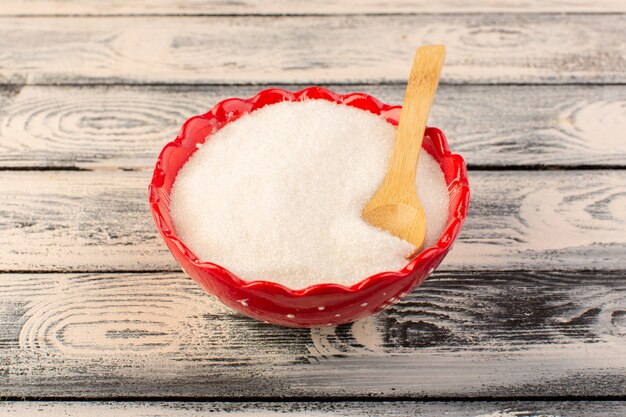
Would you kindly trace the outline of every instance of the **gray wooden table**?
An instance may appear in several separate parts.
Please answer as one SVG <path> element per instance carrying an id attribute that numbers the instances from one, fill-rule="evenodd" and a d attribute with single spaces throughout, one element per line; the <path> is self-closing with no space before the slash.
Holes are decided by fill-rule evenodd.
<path id="1" fill-rule="evenodd" d="M 626 0 L 402 1 L 155 1 L 23 0 L 0 4 L 0 400 L 0 414 L 17 416 L 82 415 L 196 415 L 211 412 L 239 415 L 266 415 L 281 412 L 293 415 L 476 416 L 586 415 L 622 416 L 626 410 Z M 454 151 L 463 154 L 469 164 L 472 199 L 470 215 L 456 247 L 432 278 L 402 302 L 369 319 L 335 328 L 292 330 L 259 323 L 238 315 L 210 298 L 181 272 L 156 233 L 147 207 L 147 186 L 156 155 L 188 116 L 204 112 L 224 97 L 249 96 L 270 85 L 296 89 L 317 83 L 341 92 L 364 91 L 390 103 L 400 103 L 414 48 L 423 43 L 446 43 L 449 52 L 431 123 L 446 131 Z"/>

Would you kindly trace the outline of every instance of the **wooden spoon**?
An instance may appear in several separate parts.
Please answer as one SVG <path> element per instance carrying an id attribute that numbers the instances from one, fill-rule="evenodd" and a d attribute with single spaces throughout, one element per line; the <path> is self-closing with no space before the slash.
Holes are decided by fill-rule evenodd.
<path id="1" fill-rule="evenodd" d="M 397 135 L 386 175 L 381 186 L 362 211 L 362 218 L 373 226 L 377 227 L 413 244 L 417 248 L 406 257 L 410 259 L 419 253 L 425 239 L 426 225 L 425 215 L 416 191 L 416 173 L 418 160 L 430 108 L 436 92 L 445 55 L 445 47 L 441 44 L 417 48 L 406 90 L 397 131 Z"/>

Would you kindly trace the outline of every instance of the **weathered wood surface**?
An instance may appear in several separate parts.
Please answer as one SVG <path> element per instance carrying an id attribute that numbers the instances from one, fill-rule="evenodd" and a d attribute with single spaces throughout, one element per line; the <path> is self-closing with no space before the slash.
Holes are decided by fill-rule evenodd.
<path id="1" fill-rule="evenodd" d="M 591 416 L 614 417 L 623 417 L 626 412 L 624 403 L 603 401 L 595 402 L 582 401 L 544 402 L 504 402 L 411 402 L 407 401 L 367 402 L 245 402 L 230 403 L 216 402 L 88 402 L 41 402 L 0 402 L 0 410 L 13 417 L 44 417 L 51 416 L 80 417 L 88 415 L 95 415 L 101 417 L 117 417 L 121 415 L 132 417 L 159 417 L 180 416 L 185 417 L 203 415 L 209 412 L 211 416 L 220 415 L 245 417 L 292 416 L 305 416 L 309 417 L 334 416 L 384 417 L 388 416 L 425 417 L 441 416 L 452 417 L 561 417 L 587 417 Z"/>
<path id="2" fill-rule="evenodd" d="M 0 171 L 0 307 L 0 398 L 90 399 L 86 402 L 0 402 L 1 415 L 194 415 L 211 412 L 226 415 L 264 415 L 278 410 L 296 415 L 449 415 L 454 416 L 625 415 L 625 402 L 466 402 L 462 399 L 567 398 L 626 398 L 626 170 L 502 171 L 506 167 L 529 170 L 537 166 L 583 168 L 626 166 L 626 43 L 626 2 L 620 0 L 490 1 L 343 1 L 140 1 L 30 0 L 0 5 Z M 235 314 L 206 295 L 178 269 L 154 230 L 147 208 L 146 187 L 155 156 L 188 116 L 205 111 L 221 98 L 250 95 L 267 85 L 336 83 L 338 91 L 365 90 L 384 100 L 399 103 L 415 45 L 442 42 L 451 50 L 431 123 L 444 127 L 453 145 L 474 166 L 498 170 L 471 172 L 473 196 L 470 217 L 455 250 L 429 282 L 398 304 L 376 316 L 337 328 L 297 330 L 268 326 Z M 153 400 L 178 398 L 217 401 L 184 403 L 96 402 L 100 399 L 135 400 L 147 397 Z M 325 400 L 330 402 L 223 403 L 243 397 L 270 401 L 283 396 L 295 401 Z M 7 172 L 7 170 L 89 168 L 96 172 Z M 433 398 L 459 398 L 456 403 L 389 400 Z M 375 395 L 383 402 L 333 402 L 337 399 L 363 399 Z"/>
<path id="3" fill-rule="evenodd" d="M 626 268 L 626 171 L 592 171 L 487 172 L 481 171 L 470 172 L 472 202 L 466 224 L 455 247 L 441 267 L 448 270 L 481 269 L 622 269 Z M 27 172 L 0 172 L 0 194 L 3 198 L 0 214 L 0 227 L 3 243 L 0 247 L 0 271 L 39 271 L 179 270 L 156 231 L 147 205 L 147 186 L 151 176 L 151 171 Z"/>
<path id="4" fill-rule="evenodd" d="M 131 2 L 120 0 L 97 2 L 85 0 L 30 0 L 8 2 L 0 7 L 0 15 L 87 15 L 91 16 L 128 15 L 194 15 L 271 14 L 362 14 L 435 13 L 468 13 L 511 12 L 536 13 L 596 12 L 605 13 L 626 11 L 626 4 L 620 0 L 552 0 L 548 1 L 534 0 L 483 0 L 477 1 L 441 0 L 437 1 L 419 0 L 386 2 L 378 0 L 345 0 L 341 1 L 321 0 L 316 1 L 302 0 L 256 1 L 252 0 L 234 1 L 206 0 L 185 1 L 169 0 L 135 0 Z"/>
<path id="5" fill-rule="evenodd" d="M 265 86 L 238 86 L 150 87 L 140 86 L 68 87 L 27 86 L 22 88 L 6 86 L 0 94 L 0 167 L 59 167 L 144 169 L 152 167 L 163 144 L 174 138 L 183 122 L 193 115 L 206 112 L 219 101 L 229 97 L 251 97 Z M 626 166 L 626 86 L 461 86 L 445 85 L 439 89 L 431 115 L 431 123 L 444 129 L 454 150 L 462 154 L 470 165 L 491 167 L 540 165 L 589 166 Z M 330 89 L 341 92 L 365 91 L 388 103 L 401 103 L 404 92 L 402 85 L 364 86 L 329 85 Z M 299 90 L 302 86 L 285 86 L 291 90 Z"/>
<path id="6" fill-rule="evenodd" d="M 443 43 L 449 48 L 442 83 L 536 83 L 591 82 L 626 83 L 626 43 L 617 41 L 626 38 L 626 16 L 622 14 L 453 14 L 427 15 L 263 17 L 189 17 L 176 19 L 160 17 L 112 17 L 104 19 L 66 17 L 0 18 L 0 82 L 25 83 L 235 83 L 405 82 L 415 46 L 424 43 Z"/>
<path id="7" fill-rule="evenodd" d="M 205 294 L 195 283 L 180 273 L 138 274 L 0 274 L 0 369 L 3 396 L 92 398 L 180 396 L 209 398 L 246 396 L 256 398 L 277 396 L 314 398 L 327 396 L 446 397 L 462 398 L 476 396 L 495 398 L 570 396 L 623 396 L 626 389 L 626 283 L 623 272 L 515 272 L 435 273 L 432 278 L 402 301 L 375 316 L 349 325 L 319 329 L 288 329 L 267 325 L 238 315 Z"/>

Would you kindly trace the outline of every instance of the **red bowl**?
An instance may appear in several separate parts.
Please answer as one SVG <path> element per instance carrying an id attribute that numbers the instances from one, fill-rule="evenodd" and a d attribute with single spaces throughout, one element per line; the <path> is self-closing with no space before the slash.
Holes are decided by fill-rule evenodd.
<path id="1" fill-rule="evenodd" d="M 364 93 L 338 94 L 320 87 L 311 87 L 297 92 L 274 89 L 265 90 L 248 99 L 233 98 L 222 101 L 206 114 L 193 117 L 185 122 L 177 138 L 164 147 L 158 158 L 149 190 L 150 207 L 157 227 L 169 249 L 184 271 L 208 292 L 216 297 L 224 304 L 250 317 L 278 325 L 294 327 L 320 327 L 350 322 L 370 315 L 399 300 L 423 282 L 442 261 L 459 233 L 467 212 L 469 201 L 469 188 L 465 163 L 461 156 L 451 153 L 444 135 L 439 129 L 430 127 L 426 129 L 423 146 L 441 165 L 450 194 L 449 215 L 445 231 L 434 246 L 427 248 L 399 271 L 383 272 L 366 278 L 351 287 L 334 284 L 319 284 L 296 290 L 268 281 L 245 281 L 217 264 L 200 261 L 177 236 L 173 226 L 169 208 L 171 189 L 179 170 L 203 142 L 226 124 L 267 105 L 285 101 L 301 101 L 309 99 L 322 99 L 362 109 L 384 117 L 389 122 L 397 126 L 401 107 L 387 105 Z"/>

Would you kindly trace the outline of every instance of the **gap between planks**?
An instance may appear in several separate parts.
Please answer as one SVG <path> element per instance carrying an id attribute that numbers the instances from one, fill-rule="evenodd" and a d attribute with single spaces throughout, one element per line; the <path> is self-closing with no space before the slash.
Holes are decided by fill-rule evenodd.
<path id="1" fill-rule="evenodd" d="M 468 11 L 459 10 L 455 11 L 391 12 L 382 13 L 378 12 L 326 13 L 320 12 L 300 13 L 296 12 L 280 13 L 167 13 L 106 13 L 100 14 L 78 13 L 0 14 L 0 19 L 61 18 L 105 19 L 126 18 L 172 18 L 176 19 L 195 18 L 265 18 L 269 17 L 284 18 L 302 18 L 315 17 L 319 18 L 330 17 L 378 17 L 383 16 L 387 17 L 402 16 L 413 17 L 428 16 L 491 15 L 520 14 L 533 14 L 567 16 L 605 16 L 626 15 L 626 10 L 603 11 L 585 10 L 573 11 L 559 11 L 555 10 L 539 11 L 528 10 L 508 11 Z"/>
<path id="2" fill-rule="evenodd" d="M 313 85 L 325 87 L 334 86 L 342 87 L 357 86 L 376 87 L 380 86 L 399 87 L 406 88 L 406 81 L 401 80 L 393 81 L 373 81 L 361 80 L 357 82 L 353 81 L 313 82 L 236 82 L 180 82 L 176 81 L 168 82 L 126 82 L 122 81 L 108 82 L 92 82 L 86 83 L 74 82 L 62 83 L 30 82 L 26 83 L 22 78 L 15 76 L 1 80 L 0 89 L 5 89 L 18 91 L 24 87 L 49 87 L 86 88 L 111 87 L 160 88 L 200 88 L 223 87 L 258 87 L 258 90 L 274 87 L 280 88 L 289 87 L 305 88 Z M 441 80 L 439 86 L 503 87 L 599 87 L 603 86 L 612 87 L 626 86 L 626 82 L 622 81 L 590 82 L 583 81 L 561 82 L 554 82 L 548 81 L 539 83 L 529 82 L 459 82 Z"/>
<path id="3" fill-rule="evenodd" d="M 580 165 L 489 165 L 488 166 L 467 164 L 467 169 L 471 172 L 513 172 L 536 171 L 594 171 L 617 170 L 626 170 L 626 164 Z M 124 172 L 152 171 L 152 167 L 133 168 L 129 168 L 101 165 L 92 169 L 73 166 L 54 165 L 52 166 L 23 166 L 7 167 L 0 166 L 0 172 L 6 171 L 6 172 L 53 171 L 78 171 L 83 172 L 106 171 L 114 171 L 118 170 Z"/>
<path id="4" fill-rule="evenodd" d="M 244 15 L 248 14 L 269 15 L 312 14 L 380 14 L 465 13 L 614 13 L 626 12 L 624 2 L 617 0 L 601 0 L 597 1 L 581 0 L 562 0 L 540 1 L 536 0 L 508 1 L 495 1 L 484 0 L 469 2 L 462 2 L 451 0 L 431 1 L 419 0 L 396 2 L 382 2 L 378 0 L 348 1 L 338 2 L 323 0 L 312 3 L 306 0 L 261 2 L 248 0 L 233 2 L 211 0 L 200 2 L 183 2 L 168 0 L 151 1 L 141 0 L 131 2 L 117 1 L 110 1 L 103 5 L 83 0 L 60 1 L 56 0 L 35 0 L 27 2 L 11 2 L 0 7 L 0 14 L 9 15 L 35 16 L 43 14 L 52 16 L 67 15 L 83 15 L 104 16 L 114 14 L 138 16 L 147 14 L 176 16 L 204 14 L 221 15 Z"/>
<path id="5" fill-rule="evenodd" d="M 583 396 L 561 395 L 501 397 L 495 396 L 473 396 L 468 398 L 452 396 L 427 396 L 419 399 L 414 396 L 376 396 L 368 395 L 356 396 L 352 395 L 340 396 L 280 396 L 274 397 L 252 396 L 170 396 L 166 395 L 152 396 L 141 396 L 81 397 L 61 396 L 52 397 L 40 396 L 4 396 L 0 397 L 0 411 L 4 402 L 44 404 L 71 403 L 109 403 L 113 404 L 134 402 L 150 404 L 159 403 L 174 403 L 178 402 L 182 404 L 197 403 L 202 404 L 215 402 L 233 405 L 284 403 L 283 404 L 311 403 L 330 403 L 334 404 L 343 403 L 357 403 L 370 404 L 387 403 L 391 405 L 404 403 L 427 404 L 442 404 L 451 403 L 465 404 L 482 403 L 486 404 L 517 403 L 586 403 L 603 403 L 621 405 L 626 399 L 626 395 L 591 395 Z M 522 417 L 527 417 L 525 413 Z"/>

